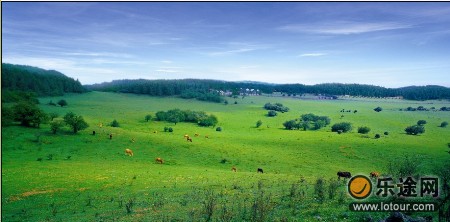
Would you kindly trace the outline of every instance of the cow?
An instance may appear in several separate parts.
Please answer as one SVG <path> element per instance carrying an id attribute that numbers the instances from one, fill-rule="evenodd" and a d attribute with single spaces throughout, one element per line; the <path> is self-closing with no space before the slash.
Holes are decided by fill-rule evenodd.
<path id="1" fill-rule="evenodd" d="M 156 163 L 158 163 L 163 164 L 164 162 L 162 158 L 159 157 L 155 159 Z"/>
<path id="2" fill-rule="evenodd" d="M 374 171 L 370 173 L 370 177 L 373 178 L 377 178 L 381 175 L 379 174 L 381 173 Z"/>
<path id="3" fill-rule="evenodd" d="M 344 172 L 340 171 L 336 174 L 338 175 L 338 180 L 340 180 L 340 177 L 349 178 L 351 178 L 351 173 L 349 172 Z"/>
<path id="4" fill-rule="evenodd" d="M 262 168 L 258 168 L 257 171 L 257 173 L 263 173 L 263 169 Z"/>
<path id="5" fill-rule="evenodd" d="M 234 166 L 230 169 L 234 172 L 237 172 L 237 168 Z"/>
<path id="6" fill-rule="evenodd" d="M 110 138 L 111 139 L 112 139 L 112 135 L 113 136 L 111 132 L 109 136 Z"/>
<path id="7" fill-rule="evenodd" d="M 191 142 L 192 142 L 192 138 L 188 138 L 188 141 Z"/>
<path id="8" fill-rule="evenodd" d="M 209 139 L 209 136 L 207 135 L 205 135 L 205 138 Z"/>
<path id="9" fill-rule="evenodd" d="M 93 131 L 92 135 L 96 135 L 96 133 L 97 132 Z"/>
<path id="10" fill-rule="evenodd" d="M 132 156 L 133 156 L 133 151 L 130 149 L 125 149 L 125 155 Z"/>
<path id="11" fill-rule="evenodd" d="M 198 137 L 199 135 L 197 132 L 194 136 Z"/>
<path id="12" fill-rule="evenodd" d="M 186 134 L 185 133 L 184 138 L 189 138 L 189 136 L 190 135 Z"/>

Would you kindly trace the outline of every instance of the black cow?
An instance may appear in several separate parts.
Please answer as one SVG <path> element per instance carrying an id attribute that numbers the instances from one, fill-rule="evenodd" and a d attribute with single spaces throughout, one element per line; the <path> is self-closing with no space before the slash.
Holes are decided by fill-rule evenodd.
<path id="1" fill-rule="evenodd" d="M 257 171 L 257 173 L 263 173 L 263 169 L 262 168 L 258 168 Z"/>
<path id="2" fill-rule="evenodd" d="M 340 180 L 340 177 L 349 178 L 351 178 L 351 173 L 349 172 L 343 172 L 339 171 L 337 174 L 338 176 L 338 180 Z"/>

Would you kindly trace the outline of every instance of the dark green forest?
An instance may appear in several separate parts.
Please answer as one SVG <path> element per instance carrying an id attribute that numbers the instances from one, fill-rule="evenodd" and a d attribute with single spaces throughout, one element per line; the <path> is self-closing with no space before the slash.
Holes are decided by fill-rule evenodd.
<path id="1" fill-rule="evenodd" d="M 2 63 L 2 72 L 1 76 L 2 86 L 2 100 L 8 100 L 8 95 L 14 96 L 18 92 L 27 92 L 36 94 L 38 96 L 60 96 L 66 93 L 79 93 L 86 92 L 86 90 L 79 81 L 68 77 L 58 71 L 41 69 L 36 67 L 21 65 L 17 65 Z"/>
<path id="2" fill-rule="evenodd" d="M 401 96 L 405 99 L 414 100 L 450 99 L 450 88 L 435 85 L 419 86 L 411 86 L 399 88 L 387 88 L 378 86 L 358 84 L 352 84 L 330 83 L 311 85 L 297 84 L 275 84 L 252 82 L 233 82 L 214 80 L 186 79 L 178 80 L 149 80 L 139 79 L 137 80 L 117 80 L 110 82 L 85 86 L 89 89 L 99 91 L 145 94 L 156 96 L 162 96 L 185 95 L 189 92 L 200 92 L 204 94 L 212 92 L 230 90 L 234 95 L 238 95 L 241 89 L 258 89 L 263 93 L 268 93 L 279 92 L 287 94 L 303 94 L 307 93 L 314 94 L 337 95 L 344 95 L 370 97 L 392 97 Z"/>

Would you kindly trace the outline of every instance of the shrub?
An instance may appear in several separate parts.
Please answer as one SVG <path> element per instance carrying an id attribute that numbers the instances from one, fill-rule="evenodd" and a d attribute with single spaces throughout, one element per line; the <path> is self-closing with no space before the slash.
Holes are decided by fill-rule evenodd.
<path id="1" fill-rule="evenodd" d="M 56 121 L 52 121 L 50 124 L 51 130 L 53 134 L 56 134 L 59 129 L 64 126 L 64 122 L 59 120 L 54 120 Z"/>
<path id="2" fill-rule="evenodd" d="M 382 110 L 382 108 L 381 107 L 377 107 L 373 110 L 377 112 L 383 111 Z"/>
<path id="3" fill-rule="evenodd" d="M 68 105 L 67 101 L 63 99 L 62 99 L 60 100 L 59 100 L 57 104 L 61 106 L 61 107 L 66 106 Z"/>
<path id="4" fill-rule="evenodd" d="M 168 132 L 173 132 L 173 128 L 171 127 L 169 127 L 168 130 Z"/>
<path id="5" fill-rule="evenodd" d="M 321 178 L 318 178 L 314 186 L 314 195 L 315 193 L 317 200 L 320 202 L 318 203 L 323 203 L 323 202 L 325 199 L 325 194 L 326 186 L 325 188 L 326 183 L 325 179 Z"/>
<path id="6" fill-rule="evenodd" d="M 170 129 L 168 127 L 164 127 L 164 132 L 166 132 Z"/>
<path id="7" fill-rule="evenodd" d="M 332 129 L 332 132 L 338 132 L 338 134 L 340 129 L 343 133 L 348 132 L 352 130 L 352 126 L 351 123 L 347 122 L 340 122 L 342 123 L 337 123 L 333 125 L 331 129 Z"/>
<path id="8" fill-rule="evenodd" d="M 217 131 L 221 132 L 222 130 L 222 128 L 221 127 L 217 127 L 216 130 Z"/>
<path id="9" fill-rule="evenodd" d="M 419 120 L 417 123 L 417 125 L 421 126 L 426 124 L 428 122 L 425 120 Z"/>
<path id="10" fill-rule="evenodd" d="M 289 108 L 284 106 L 282 105 L 284 104 L 278 103 L 273 104 L 269 103 L 266 103 L 264 106 L 265 109 L 268 110 L 272 110 L 282 112 L 282 113 L 290 111 L 289 110 Z"/>
<path id="11" fill-rule="evenodd" d="M 371 129 L 368 127 L 364 126 L 362 127 L 358 127 L 358 133 L 362 134 L 366 134 L 370 132 Z"/>
<path id="12" fill-rule="evenodd" d="M 145 120 L 148 122 L 150 119 L 151 121 L 152 116 L 149 114 L 145 116 Z"/>
<path id="13" fill-rule="evenodd" d="M 412 125 L 414 126 L 407 126 L 409 127 L 405 128 L 405 132 L 410 135 L 416 135 L 421 134 L 425 132 L 425 128 L 422 126 L 416 125 Z"/>
<path id="14" fill-rule="evenodd" d="M 259 128 L 262 124 L 263 122 L 260 120 L 259 119 L 256 123 L 256 127 Z"/>
<path id="15" fill-rule="evenodd" d="M 440 126 L 441 127 L 446 127 L 448 124 L 449 123 L 445 121 L 441 123 Z"/>
<path id="16" fill-rule="evenodd" d="M 114 119 L 111 123 L 111 125 L 110 123 L 111 127 L 119 127 L 120 126 L 117 120 Z"/>
<path id="17" fill-rule="evenodd" d="M 387 132 L 384 132 L 384 135 L 387 135 L 385 136 L 389 135 L 389 132 L 385 131 Z"/>
<path id="18" fill-rule="evenodd" d="M 375 134 L 375 139 L 379 139 L 381 137 L 380 134 Z"/>
<path id="19" fill-rule="evenodd" d="M 277 115 L 277 112 L 273 110 L 268 111 L 268 114 L 266 114 L 270 117 L 273 117 Z"/>

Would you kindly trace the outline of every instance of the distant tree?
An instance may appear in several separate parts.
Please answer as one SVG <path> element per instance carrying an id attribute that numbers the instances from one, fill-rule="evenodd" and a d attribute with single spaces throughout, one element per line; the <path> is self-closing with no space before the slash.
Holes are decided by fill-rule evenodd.
<path id="1" fill-rule="evenodd" d="M 291 130 L 298 128 L 297 122 L 294 120 L 290 120 L 285 122 L 284 121 L 283 126 L 286 128 L 284 129 Z"/>
<path id="2" fill-rule="evenodd" d="M 64 122 L 60 120 L 55 120 L 51 122 L 50 123 L 50 127 L 53 134 L 56 134 L 58 130 L 64 126 Z"/>
<path id="3" fill-rule="evenodd" d="M 421 126 L 426 124 L 428 122 L 425 120 L 419 120 L 417 123 L 417 125 Z"/>
<path id="4" fill-rule="evenodd" d="M 310 123 L 309 121 L 303 121 L 298 124 L 298 128 L 301 128 L 305 131 L 311 128 Z"/>
<path id="5" fill-rule="evenodd" d="M 448 124 L 448 122 L 444 121 L 440 124 L 440 127 L 446 127 Z"/>
<path id="6" fill-rule="evenodd" d="M 149 114 L 145 116 L 145 120 L 148 122 L 150 119 L 151 121 L 152 116 Z"/>
<path id="7" fill-rule="evenodd" d="M 171 127 L 169 127 L 168 130 L 168 132 L 173 132 L 173 128 Z"/>
<path id="8" fill-rule="evenodd" d="M 385 136 L 389 135 L 389 132 L 385 131 L 387 132 L 384 132 L 384 135 L 387 135 Z"/>
<path id="9" fill-rule="evenodd" d="M 78 131 L 86 129 L 89 125 L 85 122 L 82 116 L 78 116 L 72 112 L 68 112 L 64 117 L 64 119 L 65 123 L 71 127 L 74 133 L 77 133 Z"/>
<path id="10" fill-rule="evenodd" d="M 164 127 L 164 132 L 167 132 L 169 129 L 169 127 Z"/>
<path id="11" fill-rule="evenodd" d="M 59 114 L 54 112 L 53 112 L 49 114 L 50 120 L 51 121 L 53 121 L 53 119 L 59 117 Z"/>
<path id="12" fill-rule="evenodd" d="M 210 116 L 199 121 L 198 125 L 207 127 L 212 126 L 213 126 L 217 125 L 218 121 L 217 117 L 213 115 L 210 115 Z"/>
<path id="13" fill-rule="evenodd" d="M 362 134 L 366 134 L 370 132 L 371 129 L 369 127 L 365 126 L 361 127 L 358 127 L 358 133 Z"/>
<path id="14" fill-rule="evenodd" d="M 48 116 L 40 109 L 34 104 L 32 103 L 20 102 L 13 106 L 14 120 L 17 121 L 21 122 L 21 125 L 26 126 L 28 126 L 39 127 L 41 123 L 42 123 L 48 120 Z"/>
<path id="15" fill-rule="evenodd" d="M 156 119 L 159 121 L 166 121 L 167 116 L 166 112 L 162 111 L 158 111 L 155 115 L 156 115 Z"/>
<path id="16" fill-rule="evenodd" d="M 377 112 L 383 111 L 382 110 L 382 108 L 381 107 L 377 107 L 373 110 Z"/>
<path id="17" fill-rule="evenodd" d="M 379 139 L 381 137 L 380 134 L 375 134 L 375 139 Z"/>
<path id="18" fill-rule="evenodd" d="M 180 110 L 179 109 L 176 109 L 172 110 L 168 110 L 166 116 L 167 114 L 166 120 L 175 124 L 175 126 L 178 122 L 182 122 L 185 121 L 185 117 L 184 113 Z"/>
<path id="19" fill-rule="evenodd" d="M 222 128 L 221 127 L 217 127 L 216 130 L 217 131 L 221 132 L 222 130 Z"/>
<path id="20" fill-rule="evenodd" d="M 260 120 L 259 119 L 256 123 L 256 127 L 259 128 L 262 124 L 263 122 Z"/>
<path id="21" fill-rule="evenodd" d="M 66 100 L 62 99 L 60 100 L 59 100 L 57 104 L 61 106 L 62 107 L 69 105 L 68 104 Z"/>
<path id="22" fill-rule="evenodd" d="M 405 128 L 405 132 L 410 135 L 416 135 L 421 134 L 425 132 L 425 128 L 422 126 L 418 125 L 415 125 L 411 126 L 407 126 L 409 127 Z"/>
<path id="23" fill-rule="evenodd" d="M 332 132 L 339 132 L 340 129 L 343 133 L 348 132 L 352 130 L 352 126 L 351 123 L 347 122 L 340 122 L 342 123 L 337 123 L 333 125 L 331 129 L 332 129 Z"/>
<path id="24" fill-rule="evenodd" d="M 354 113 L 357 113 L 357 110 L 354 110 Z"/>
<path id="25" fill-rule="evenodd" d="M 271 117 L 273 117 L 277 115 L 277 112 L 273 110 L 269 110 L 268 112 L 268 116 Z"/>
<path id="26" fill-rule="evenodd" d="M 237 100 L 236 102 L 235 100 L 234 104 L 238 104 Z"/>
<path id="27" fill-rule="evenodd" d="M 111 122 L 110 126 L 111 124 L 111 127 L 120 127 L 120 125 L 116 119 L 115 119 Z"/>
<path id="28" fill-rule="evenodd" d="M 13 109 L 5 106 L 2 106 L 1 109 L 1 125 L 2 127 L 7 126 L 13 123 L 15 118 Z"/>

